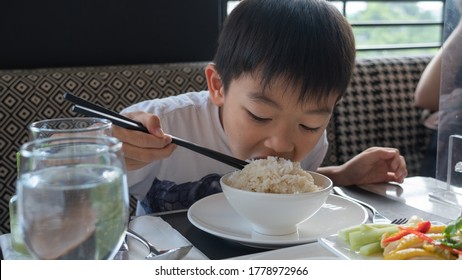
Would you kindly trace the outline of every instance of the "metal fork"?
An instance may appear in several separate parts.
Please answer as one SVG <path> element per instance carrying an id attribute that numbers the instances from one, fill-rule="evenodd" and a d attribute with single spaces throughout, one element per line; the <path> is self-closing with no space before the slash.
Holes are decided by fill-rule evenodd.
<path id="1" fill-rule="evenodd" d="M 372 222 L 375 224 L 388 224 L 392 223 L 392 221 L 384 216 L 372 206 L 369 204 L 363 201 L 351 197 L 345 193 L 338 187 L 333 187 L 333 192 L 338 195 L 342 197 L 346 198 L 359 204 L 369 209 L 372 213 Z M 396 218 L 393 222 L 395 222 L 395 224 L 399 224 Z M 398 221 L 401 222 L 403 221 Z"/>
<path id="2" fill-rule="evenodd" d="M 408 218 L 396 218 L 398 219 L 394 219 L 391 223 L 392 224 L 398 224 L 396 225 L 404 224 L 408 222 Z"/>

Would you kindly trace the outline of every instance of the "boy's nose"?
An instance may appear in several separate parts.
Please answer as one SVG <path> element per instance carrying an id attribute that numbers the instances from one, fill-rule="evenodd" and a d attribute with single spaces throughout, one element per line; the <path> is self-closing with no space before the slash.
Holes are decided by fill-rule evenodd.
<path id="1" fill-rule="evenodd" d="M 294 144 L 291 140 L 290 134 L 289 133 L 281 132 L 276 132 L 268 137 L 265 142 L 265 146 L 270 149 L 279 154 L 290 153 L 294 150 Z"/>

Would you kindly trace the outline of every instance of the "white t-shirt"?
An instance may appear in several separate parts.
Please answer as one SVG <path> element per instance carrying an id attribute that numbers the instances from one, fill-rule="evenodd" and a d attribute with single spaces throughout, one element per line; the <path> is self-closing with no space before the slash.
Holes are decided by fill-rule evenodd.
<path id="1" fill-rule="evenodd" d="M 208 91 L 181 94 L 165 98 L 144 101 L 126 108 L 123 112 L 143 111 L 156 115 L 160 118 L 162 130 L 166 133 L 222 153 L 231 155 L 226 135 L 220 122 L 218 108 L 210 100 Z M 165 159 L 153 162 L 140 169 L 128 172 L 128 181 L 130 188 L 130 193 L 140 201 L 144 199 L 152 187 L 156 187 L 152 182 L 169 182 L 168 189 L 174 185 L 183 184 L 183 190 L 187 184 L 194 184 L 210 174 L 222 175 L 235 170 L 235 168 L 182 147 L 178 146 L 171 156 Z M 321 164 L 327 151 L 328 144 L 325 132 L 313 150 L 301 163 L 303 169 L 315 171 Z M 170 205 L 165 208 L 159 206 L 161 210 L 171 210 L 175 208 L 183 208 L 189 205 Z M 143 210 L 138 207 L 137 213 L 142 214 Z M 152 194 L 158 197 L 160 194 Z"/>

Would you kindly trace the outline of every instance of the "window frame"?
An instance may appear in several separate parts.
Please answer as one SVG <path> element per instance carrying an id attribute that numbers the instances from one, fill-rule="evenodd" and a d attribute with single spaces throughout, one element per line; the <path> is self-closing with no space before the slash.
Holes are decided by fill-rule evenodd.
<path id="1" fill-rule="evenodd" d="M 446 0 L 397 0 L 393 1 L 389 0 L 327 0 L 331 2 L 341 2 L 343 8 L 340 10 L 345 17 L 347 17 L 347 4 L 353 2 L 428 2 L 442 2 L 442 15 L 441 20 L 423 21 L 408 21 L 368 22 L 355 22 L 350 21 L 352 28 L 365 27 L 390 27 L 395 26 L 399 27 L 406 26 L 439 26 L 441 31 L 439 42 L 431 43 L 406 43 L 400 44 L 378 45 L 373 45 L 356 47 L 356 50 L 360 52 L 394 50 L 405 50 L 428 49 L 440 48 L 443 42 L 445 10 Z"/>

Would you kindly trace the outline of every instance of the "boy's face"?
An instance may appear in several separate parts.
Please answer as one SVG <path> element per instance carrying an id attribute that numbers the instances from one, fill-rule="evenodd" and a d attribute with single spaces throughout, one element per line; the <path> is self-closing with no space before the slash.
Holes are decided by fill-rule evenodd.
<path id="1" fill-rule="evenodd" d="M 257 76 L 245 75 L 240 78 L 231 82 L 228 92 L 224 94 L 223 87 L 213 93 L 211 90 L 212 102 L 220 108 L 220 117 L 223 128 L 228 137 L 229 145 L 234 156 L 243 159 L 254 159 L 272 156 L 282 157 L 294 161 L 301 161 L 314 147 L 322 135 L 329 121 L 337 99 L 332 97 L 325 104 L 321 105 L 315 103 L 299 104 L 298 99 L 299 88 L 289 87 L 279 81 L 264 89 L 261 85 Z"/>

